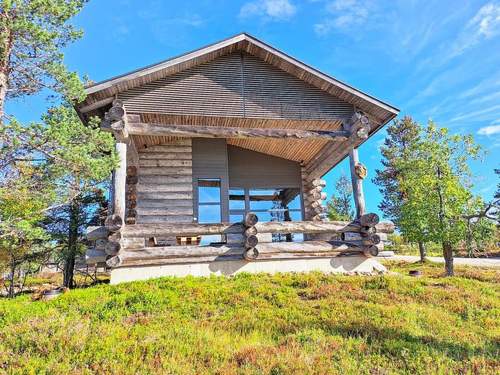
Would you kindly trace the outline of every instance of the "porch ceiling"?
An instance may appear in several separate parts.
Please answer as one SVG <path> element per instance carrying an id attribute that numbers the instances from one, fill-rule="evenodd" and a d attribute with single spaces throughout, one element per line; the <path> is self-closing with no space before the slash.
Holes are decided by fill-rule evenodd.
<path id="1" fill-rule="evenodd" d="M 142 121 L 147 123 L 156 124 L 195 125 L 226 127 L 299 129 L 308 130 L 342 130 L 342 120 L 326 121 L 328 120 L 297 120 L 242 118 L 234 117 L 218 117 L 173 115 L 142 113 L 140 116 Z M 227 139 L 228 144 L 294 161 L 307 163 L 319 154 L 328 141 L 319 139 L 311 140 L 285 140 L 273 139 L 269 140 L 261 139 Z M 133 136 L 136 146 L 140 149 L 148 146 L 162 144 L 178 138 L 174 137 L 156 136 Z"/>

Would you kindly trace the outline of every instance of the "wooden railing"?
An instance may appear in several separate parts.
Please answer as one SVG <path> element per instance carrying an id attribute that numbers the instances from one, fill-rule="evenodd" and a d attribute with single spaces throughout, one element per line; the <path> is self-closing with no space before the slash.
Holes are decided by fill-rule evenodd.
<path id="1" fill-rule="evenodd" d="M 271 222 L 259 223 L 256 214 L 248 213 L 243 222 L 234 224 L 227 223 L 207 224 L 139 224 L 123 226 L 115 220 L 109 219 L 106 227 L 97 227 L 89 228 L 88 239 L 95 244 L 89 253 L 88 262 L 105 262 L 110 267 L 202 262 L 217 260 L 245 259 L 250 260 L 321 257 L 327 257 L 350 253 L 361 253 L 367 256 L 376 256 L 387 234 L 394 232 L 394 225 L 389 222 L 380 223 L 377 214 L 367 214 L 352 222 L 333 221 L 329 222 L 300 221 L 296 222 Z M 202 236 L 205 235 L 229 235 L 239 237 L 240 241 L 220 245 L 202 246 L 193 245 L 154 247 L 145 247 L 145 239 L 153 237 L 192 236 Z M 259 234 L 276 234 L 303 233 L 308 238 L 302 242 L 275 242 L 267 243 L 259 242 Z M 328 234 L 329 239 L 315 239 Z"/>

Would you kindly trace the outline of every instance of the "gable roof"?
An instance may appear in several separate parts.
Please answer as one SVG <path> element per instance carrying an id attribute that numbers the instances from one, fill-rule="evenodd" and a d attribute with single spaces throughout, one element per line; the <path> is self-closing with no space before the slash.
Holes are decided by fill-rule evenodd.
<path id="1" fill-rule="evenodd" d="M 397 108 L 332 77 L 284 53 L 246 33 L 242 33 L 235 36 L 182 55 L 103 81 L 91 85 L 86 87 L 87 99 L 76 107 L 80 115 L 93 114 L 103 107 L 108 106 L 118 93 L 134 88 L 179 72 L 197 65 L 207 62 L 236 51 L 243 51 L 257 57 L 270 64 L 275 66 L 300 79 L 349 103 L 373 117 L 381 126 L 396 116 L 400 112 Z"/>

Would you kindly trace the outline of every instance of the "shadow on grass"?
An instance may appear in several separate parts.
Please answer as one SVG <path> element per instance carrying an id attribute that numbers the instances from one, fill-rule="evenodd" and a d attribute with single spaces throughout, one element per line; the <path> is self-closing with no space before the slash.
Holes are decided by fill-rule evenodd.
<path id="1" fill-rule="evenodd" d="M 494 360 L 498 359 L 499 343 L 488 340 L 483 347 L 474 347 L 471 345 L 442 340 L 436 338 L 428 335 L 424 336 L 417 336 L 391 328 L 383 328 L 372 325 L 365 325 L 333 326 L 327 328 L 331 333 L 339 335 L 345 338 L 362 338 L 366 340 L 368 344 L 380 346 L 387 354 L 396 355 L 401 355 L 402 350 L 416 350 L 421 351 L 424 346 L 430 351 L 438 352 L 459 361 L 478 355 L 487 357 Z M 387 344 L 392 340 L 392 342 L 400 342 L 396 345 L 391 345 Z"/>

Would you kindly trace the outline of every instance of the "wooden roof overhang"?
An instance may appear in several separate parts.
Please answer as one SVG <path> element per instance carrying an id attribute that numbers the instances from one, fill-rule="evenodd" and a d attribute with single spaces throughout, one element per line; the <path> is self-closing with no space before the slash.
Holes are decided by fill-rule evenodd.
<path id="1" fill-rule="evenodd" d="M 355 110 L 363 112 L 370 120 L 370 136 L 398 114 L 398 109 L 317 70 L 247 34 L 244 33 L 197 50 L 136 71 L 95 84 L 86 88 L 87 98 L 77 106 L 77 111 L 84 121 L 95 115 L 102 117 L 110 107 L 113 100 L 129 90 L 133 90 L 216 59 L 236 52 L 245 53 L 256 57 L 270 65 L 295 77 L 331 95 L 332 99 L 337 98 L 352 105 Z M 245 113 L 236 115 L 212 116 L 193 114 L 156 113 L 150 109 L 144 111 L 140 108 L 131 113 L 140 116 L 140 121 L 153 124 L 170 125 L 193 125 L 223 127 L 266 128 L 322 130 L 339 131 L 348 119 L 347 116 L 327 119 L 309 118 L 266 118 L 246 117 Z M 235 139 L 229 138 L 227 143 L 303 163 L 310 174 L 320 176 L 325 173 L 343 159 L 348 153 L 347 140 L 343 138 L 334 140 L 316 139 L 269 139 Z M 172 137 L 149 135 L 133 135 L 134 140 L 139 147 L 165 142 Z"/>

